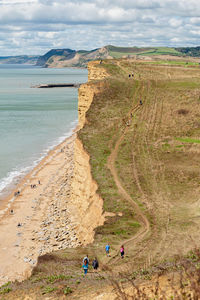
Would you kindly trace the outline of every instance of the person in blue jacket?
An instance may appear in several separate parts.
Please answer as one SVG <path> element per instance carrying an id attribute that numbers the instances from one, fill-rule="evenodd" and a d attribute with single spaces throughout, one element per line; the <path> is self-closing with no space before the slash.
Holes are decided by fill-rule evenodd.
<path id="1" fill-rule="evenodd" d="M 110 246 L 108 243 L 105 247 L 106 255 L 109 256 Z"/>
<path id="2" fill-rule="evenodd" d="M 88 271 L 88 262 L 85 258 L 82 268 L 83 266 L 84 274 L 85 275 L 86 275 Z"/>

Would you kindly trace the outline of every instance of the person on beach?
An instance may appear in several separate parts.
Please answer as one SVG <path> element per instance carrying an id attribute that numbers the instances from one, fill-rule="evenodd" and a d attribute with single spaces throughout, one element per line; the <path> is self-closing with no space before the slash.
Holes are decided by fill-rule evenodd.
<path id="1" fill-rule="evenodd" d="M 95 256 L 95 258 L 92 263 L 93 269 L 96 270 L 98 269 L 99 265 L 97 258 Z"/>
<path id="2" fill-rule="evenodd" d="M 87 263 L 88 265 L 89 263 L 88 253 L 83 259 L 83 264 L 86 259 Z"/>
<path id="3" fill-rule="evenodd" d="M 83 267 L 84 273 L 84 275 L 86 275 L 88 271 L 88 264 L 87 259 L 85 259 L 82 267 Z"/>
<path id="4" fill-rule="evenodd" d="M 124 246 L 122 245 L 120 249 L 121 257 L 123 260 L 124 256 Z"/>
<path id="5" fill-rule="evenodd" d="M 106 255 L 109 257 L 110 246 L 109 243 L 105 246 Z"/>

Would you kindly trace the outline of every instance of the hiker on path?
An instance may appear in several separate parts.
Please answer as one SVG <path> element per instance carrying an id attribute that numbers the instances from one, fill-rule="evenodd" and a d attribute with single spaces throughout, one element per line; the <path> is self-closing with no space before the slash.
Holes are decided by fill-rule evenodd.
<path id="1" fill-rule="evenodd" d="M 96 256 L 92 263 L 92 265 L 95 271 L 96 270 L 97 270 L 99 266 L 99 264 L 97 259 Z"/>
<path id="2" fill-rule="evenodd" d="M 108 243 L 105 247 L 106 254 L 109 258 L 110 245 Z"/>
<path id="3" fill-rule="evenodd" d="M 124 258 L 124 246 L 122 245 L 120 249 L 121 257 L 122 258 Z"/>
<path id="4" fill-rule="evenodd" d="M 84 275 L 86 275 L 88 271 L 88 263 L 86 258 L 82 266 L 84 271 Z"/>
<path id="5" fill-rule="evenodd" d="M 83 259 L 83 264 L 86 259 L 87 263 L 88 265 L 89 263 L 89 259 L 87 254 Z"/>

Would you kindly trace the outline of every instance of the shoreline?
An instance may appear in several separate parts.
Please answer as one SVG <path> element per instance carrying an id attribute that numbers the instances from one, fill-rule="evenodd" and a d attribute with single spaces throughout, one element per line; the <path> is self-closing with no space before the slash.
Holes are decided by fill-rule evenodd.
<path id="1" fill-rule="evenodd" d="M 0 242 L 3 246 L 0 251 L 0 284 L 3 284 L 9 280 L 22 280 L 30 275 L 32 268 L 36 265 L 38 256 L 52 251 L 69 247 L 75 247 L 81 244 L 76 235 L 70 215 L 69 206 L 71 189 L 70 187 L 74 169 L 74 145 L 76 138 L 77 126 L 70 137 L 65 138 L 65 140 L 56 146 L 21 180 L 10 194 L 2 200 L 0 212 L 0 229 L 1 231 Z M 19 189 L 20 194 L 15 197 L 13 193 Z M 33 189 L 30 185 L 36 185 Z"/>
<path id="2" fill-rule="evenodd" d="M 27 177 L 36 169 L 37 169 L 40 164 L 53 152 L 56 148 L 60 146 L 78 130 L 78 126 L 77 121 L 76 121 L 72 123 L 73 127 L 69 130 L 69 132 L 64 135 L 63 135 L 55 140 L 51 143 L 52 145 L 45 149 L 40 153 L 40 156 L 27 166 L 23 167 L 21 170 L 17 171 L 19 174 L 15 176 L 11 179 L 11 182 L 6 184 L 0 192 L 0 219 L 1 217 L 1 213 L 2 207 L 3 205 L 14 197 L 14 192 L 20 189 Z M 2 178 L 2 180 L 5 180 L 9 178 L 9 176 L 7 176 Z M 22 170 L 26 169 L 26 171 Z"/>

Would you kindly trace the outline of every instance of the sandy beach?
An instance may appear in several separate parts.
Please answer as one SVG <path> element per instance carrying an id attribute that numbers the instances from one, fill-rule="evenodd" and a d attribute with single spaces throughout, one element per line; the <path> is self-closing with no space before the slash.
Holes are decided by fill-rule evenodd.
<path id="1" fill-rule="evenodd" d="M 74 145 L 76 137 L 76 132 L 74 134 L 52 150 L 21 182 L 13 192 L 4 200 L 0 214 L 0 242 L 1 246 L 0 251 L 0 285 L 10 280 L 22 280 L 30 275 L 32 268 L 36 265 L 38 256 L 52 251 L 68 247 L 75 247 L 80 244 L 71 221 L 68 203 L 70 200 L 70 185 L 73 177 L 74 163 L 73 157 L 74 153 Z M 15 197 L 14 193 L 19 190 L 20 194 Z"/>

